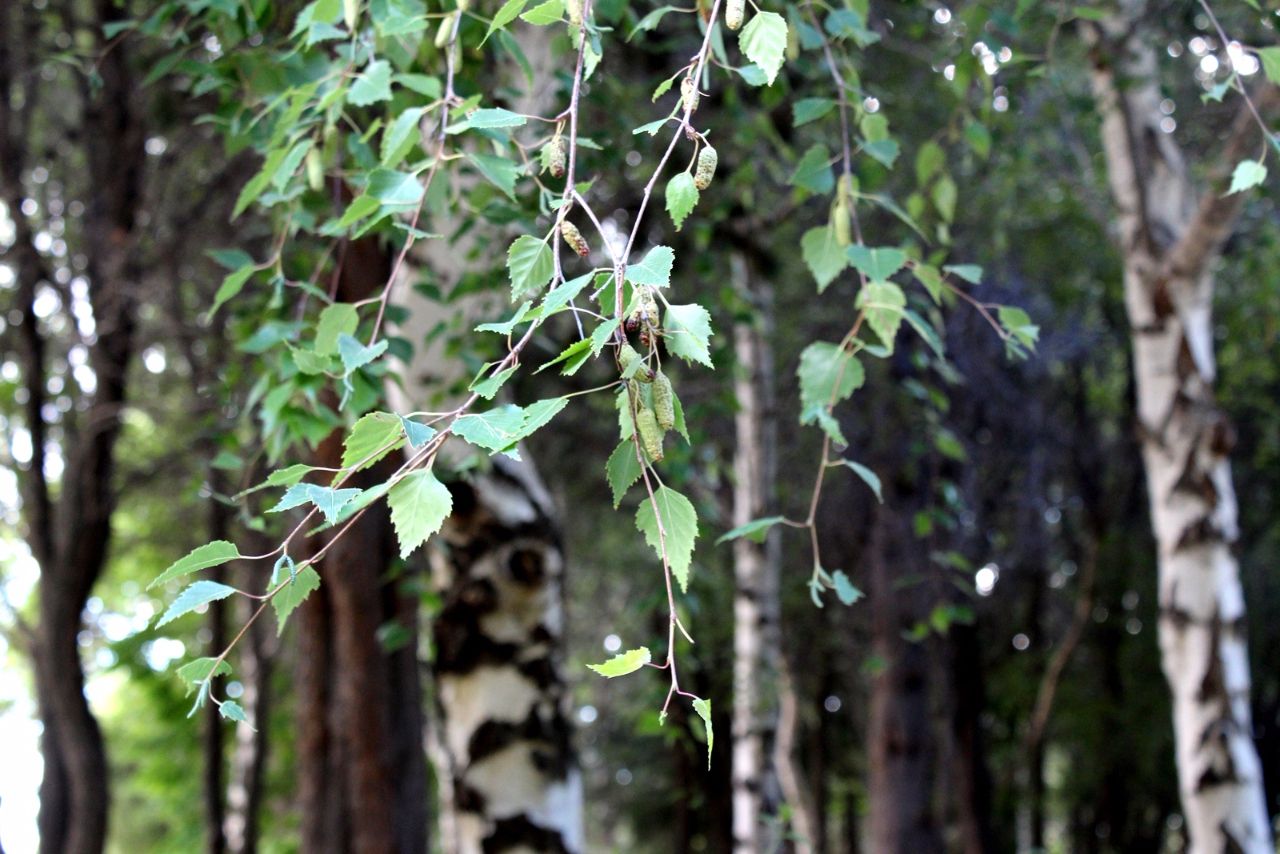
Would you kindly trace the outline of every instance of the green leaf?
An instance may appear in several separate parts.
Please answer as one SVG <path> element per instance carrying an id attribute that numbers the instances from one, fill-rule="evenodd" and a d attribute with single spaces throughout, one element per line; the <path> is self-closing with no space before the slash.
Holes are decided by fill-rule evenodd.
<path id="1" fill-rule="evenodd" d="M 550 25 L 562 20 L 565 11 L 564 0 L 547 0 L 519 16 L 530 24 L 540 26 Z"/>
<path id="2" fill-rule="evenodd" d="M 807 230 L 801 240 L 802 257 L 817 282 L 818 292 L 822 293 L 826 288 L 847 266 L 847 257 L 842 246 L 837 241 L 834 229 L 828 226 Z"/>
<path id="3" fill-rule="evenodd" d="M 941 304 L 943 285 L 942 275 L 937 268 L 930 265 L 917 263 L 913 267 L 913 275 L 925 288 L 935 303 Z"/>
<path id="4" fill-rule="evenodd" d="M 424 107 L 418 107 L 405 110 L 397 117 L 383 133 L 380 154 L 380 158 L 384 163 L 392 159 L 395 154 L 412 138 L 420 134 L 419 124 L 423 115 L 428 109 Z"/>
<path id="5" fill-rule="evenodd" d="M 309 565 L 297 572 L 295 577 L 273 597 L 272 603 L 277 619 L 277 635 L 282 633 L 288 617 L 307 597 L 311 593 L 320 587 L 321 579 L 317 572 Z"/>
<path id="6" fill-rule="evenodd" d="M 709 699 L 698 698 L 692 702 L 693 708 L 702 720 L 704 725 L 707 744 L 707 769 L 711 770 L 711 760 L 714 742 L 711 703 Z"/>
<path id="7" fill-rule="evenodd" d="M 894 248 L 871 248 L 861 245 L 852 245 L 846 248 L 846 254 L 850 262 L 869 279 L 876 282 L 886 281 L 903 267 L 907 260 L 906 255 L 902 250 Z"/>
<path id="8" fill-rule="evenodd" d="M 855 461 L 843 458 L 840 462 L 851 470 L 861 478 L 874 493 L 879 502 L 883 504 L 882 486 L 880 478 L 869 468 Z"/>
<path id="9" fill-rule="evenodd" d="M 617 655 L 602 664 L 590 664 L 586 666 L 602 676 L 609 678 L 624 676 L 636 672 L 651 662 L 651 653 L 647 647 L 640 647 Z"/>
<path id="10" fill-rule="evenodd" d="M 864 143 L 863 151 L 887 168 L 892 168 L 896 162 L 900 152 L 900 147 L 897 141 L 892 139 L 886 139 Z"/>
<path id="11" fill-rule="evenodd" d="M 835 101 L 828 98 L 807 98 L 794 102 L 793 107 L 793 126 L 798 127 L 816 120 L 825 116 L 835 107 Z"/>
<path id="12" fill-rule="evenodd" d="M 256 271 L 256 266 L 251 263 L 228 274 L 223 280 L 215 295 L 213 304 L 209 312 L 210 316 L 216 313 L 222 305 L 240 293 L 248 280 Z"/>
<path id="13" fill-rule="evenodd" d="M 545 242 L 529 235 L 522 235 L 513 242 L 508 250 L 507 267 L 511 284 L 513 301 L 537 294 L 549 283 L 554 273 L 554 265 L 552 252 Z"/>
<path id="14" fill-rule="evenodd" d="M 593 279 L 593 273 L 588 273 L 561 284 L 547 293 L 543 300 L 541 305 L 543 317 L 547 317 L 570 303 Z"/>
<path id="15" fill-rule="evenodd" d="M 178 677 L 184 682 L 193 683 L 188 686 L 187 695 L 189 695 L 194 687 L 194 683 L 204 682 L 215 676 L 228 675 L 233 671 L 230 665 L 226 660 L 219 661 L 212 657 L 204 657 L 192 661 L 179 668 L 176 672 Z"/>
<path id="16" fill-rule="evenodd" d="M 805 409 L 811 406 L 826 408 L 848 397 L 863 384 L 865 377 L 862 365 L 852 353 L 836 344 L 825 342 L 812 342 L 802 352 L 797 374 L 800 385 L 801 408 Z"/>
<path id="17" fill-rule="evenodd" d="M 976 265 L 947 265 L 942 269 L 947 272 L 973 284 L 980 284 L 982 279 L 983 271 L 983 267 Z"/>
<path id="18" fill-rule="evenodd" d="M 870 282 L 861 289 L 857 303 L 858 308 L 865 310 L 867 323 L 876 333 L 887 348 L 892 350 L 897 331 L 901 323 L 906 302 L 905 297 L 900 287 L 895 284 L 887 282 Z"/>
<path id="19" fill-rule="evenodd" d="M 315 468 L 305 464 L 295 464 L 273 472 L 267 478 L 263 485 L 268 487 L 275 486 L 290 486 L 297 483 L 308 473 Z"/>
<path id="20" fill-rule="evenodd" d="M 835 179 L 830 163 L 832 158 L 824 145 L 815 145 L 805 152 L 789 180 L 789 184 L 800 187 L 816 194 L 828 194 L 834 189 Z"/>
<path id="21" fill-rule="evenodd" d="M 784 62 L 787 40 L 787 23 L 781 15 L 771 12 L 761 12 L 756 15 L 744 26 L 739 35 L 739 47 L 748 58 L 759 66 L 765 73 L 768 84 L 772 85 Z"/>
<path id="22" fill-rule="evenodd" d="M 832 574 L 833 587 L 841 603 L 847 606 L 851 606 L 863 596 L 862 592 L 853 585 L 847 575 L 841 570 L 835 570 Z"/>
<path id="23" fill-rule="evenodd" d="M 664 338 L 669 352 L 684 359 L 688 362 L 697 362 L 713 369 L 709 348 L 709 340 L 712 334 L 710 314 L 699 304 L 673 305 L 667 305 L 664 322 Z"/>
<path id="24" fill-rule="evenodd" d="M 734 528 L 723 535 L 716 541 L 717 545 L 740 538 L 745 538 L 756 543 L 764 543 L 770 528 L 785 521 L 785 516 L 772 516 L 754 520 Z"/>
<path id="25" fill-rule="evenodd" d="M 501 190 L 509 198 L 514 200 L 515 196 L 514 192 L 516 182 L 521 172 L 521 167 L 507 158 L 484 154 L 474 153 L 468 155 L 468 158 L 482 175 Z"/>
<path id="26" fill-rule="evenodd" d="M 477 332 L 493 332 L 508 335 L 512 333 L 517 325 L 522 322 L 532 306 L 532 302 L 524 301 L 517 309 L 513 316 L 508 321 L 486 323 L 477 325 L 473 330 Z"/>
<path id="27" fill-rule="evenodd" d="M 629 265 L 626 272 L 626 280 L 634 284 L 661 287 L 666 287 L 670 285 L 670 279 L 674 261 L 674 252 L 671 248 L 659 245 L 650 249 L 643 259 L 635 264 Z"/>
<path id="28" fill-rule="evenodd" d="M 336 489 L 308 483 L 299 483 L 290 487 L 275 506 L 266 512 L 281 512 L 311 503 L 332 523 L 344 506 L 360 494 L 362 490 L 353 488 L 343 489 Z"/>
<path id="29" fill-rule="evenodd" d="M 1013 306 L 998 306 L 997 315 L 1001 325 L 1019 344 L 1028 349 L 1034 349 L 1039 333 L 1039 326 L 1032 323 L 1030 318 L 1024 310 Z"/>
<path id="30" fill-rule="evenodd" d="M 415 450 L 423 446 L 438 433 L 433 427 L 416 422 L 399 415 L 400 423 L 410 447 Z"/>
<path id="31" fill-rule="evenodd" d="M 437 479 L 430 469 L 419 469 L 408 474 L 390 489 L 387 500 L 391 513 L 391 518 L 400 546 L 400 556 L 403 560 L 439 530 L 452 511 L 452 497 L 447 487 Z"/>
<path id="32" fill-rule="evenodd" d="M 516 437 L 516 441 L 526 438 L 547 424 L 561 411 L 569 404 L 569 397 L 559 397 L 538 401 L 523 408 L 523 420 Z"/>
<path id="33" fill-rule="evenodd" d="M 365 195 L 374 198 L 382 205 L 407 207 L 417 205 L 424 196 L 424 187 L 415 175 L 384 168 L 378 168 L 369 173 L 369 179 L 365 189 Z"/>
<path id="34" fill-rule="evenodd" d="M 1233 172 L 1230 186 L 1227 195 L 1243 191 L 1262 184 L 1267 176 L 1267 169 L 1261 162 L 1250 160 L 1242 160 L 1235 168 Z"/>
<path id="35" fill-rule="evenodd" d="M 336 229 L 343 230 L 359 222 L 381 208 L 379 200 L 363 193 L 351 201 L 336 224 Z"/>
<path id="36" fill-rule="evenodd" d="M 494 32 L 505 27 L 519 16 L 524 10 L 527 0 L 507 0 L 495 15 L 482 42 L 487 40 Z"/>
<path id="37" fill-rule="evenodd" d="M 643 17 L 627 37 L 627 41 L 633 39 L 636 34 L 643 31 L 650 31 L 654 30 L 663 17 L 667 14 L 674 11 L 686 11 L 679 7 L 669 5 L 660 7 L 650 12 Z"/>
<path id="38" fill-rule="evenodd" d="M 193 583 L 181 592 L 166 611 L 155 627 L 161 627 L 207 603 L 225 598 L 237 592 L 235 588 L 212 581 L 202 580 Z"/>
<path id="39" fill-rule="evenodd" d="M 389 343 L 385 338 L 372 345 L 366 346 L 350 335 L 342 334 L 338 338 L 339 353 L 345 372 L 349 374 L 375 360 L 387 350 Z"/>
<path id="40" fill-rule="evenodd" d="M 503 108 L 485 108 L 474 111 L 464 122 L 449 128 L 449 133 L 455 133 L 469 129 L 483 129 L 517 127 L 525 125 L 527 121 L 526 117 Z"/>
<path id="41" fill-rule="evenodd" d="M 941 338 L 932 323 L 910 308 L 905 308 L 904 313 L 904 318 L 920 336 L 933 351 L 939 359 L 945 359 L 945 350 Z"/>
<path id="42" fill-rule="evenodd" d="M 628 489 L 641 477 L 642 471 L 634 442 L 629 439 L 620 442 L 608 459 L 606 465 L 606 477 L 612 491 L 614 508 L 617 508 Z"/>
<path id="43" fill-rule="evenodd" d="M 240 557 L 237 547 L 229 541 L 219 540 L 198 547 L 171 565 L 159 576 L 148 585 L 147 589 L 153 588 L 172 579 L 205 569 L 218 566 Z"/>
<path id="44" fill-rule="evenodd" d="M 682 591 L 687 592 L 688 576 L 697 533 L 697 518 L 695 509 L 685 496 L 667 486 L 660 486 L 651 499 L 642 502 L 637 512 L 636 523 L 648 543 L 661 558 L 665 541 L 666 555 L 672 572 Z M 659 538 L 658 523 L 660 518 L 665 540 Z"/>
<path id="45" fill-rule="evenodd" d="M 422 95 L 428 99 L 433 100 L 440 98 L 443 92 L 442 83 L 438 78 L 426 75 L 411 73 L 402 73 L 393 76 L 395 83 L 418 94 Z"/>
<path id="46" fill-rule="evenodd" d="M 313 351 L 299 348 L 289 345 L 289 351 L 295 365 L 301 373 L 309 375 L 317 375 L 327 373 L 333 366 L 332 357 L 321 356 Z"/>
<path id="47" fill-rule="evenodd" d="M 454 421 L 452 432 L 466 441 L 494 452 L 502 451 L 519 440 L 521 428 L 524 422 L 524 411 L 519 407 L 512 404 L 481 413 L 473 413 L 460 416 Z"/>
<path id="48" fill-rule="evenodd" d="M 1262 65 L 1265 75 L 1272 84 L 1280 85 L 1280 46 L 1270 46 L 1259 49 L 1257 53 Z"/>
<path id="49" fill-rule="evenodd" d="M 385 412 L 371 412 L 361 417 L 355 424 L 345 441 L 341 464 L 343 468 L 352 468 L 356 471 L 362 470 L 372 465 L 400 446 L 402 439 L 401 419 L 396 415 Z"/>
<path id="50" fill-rule="evenodd" d="M 564 349 L 556 358 L 547 362 L 541 366 L 534 373 L 539 373 L 557 364 L 568 363 L 563 372 L 575 371 L 591 356 L 592 343 L 589 337 L 575 341 Z"/>
<path id="51" fill-rule="evenodd" d="M 681 229 L 683 223 L 696 205 L 700 195 L 694 183 L 693 176 L 687 172 L 681 172 L 668 182 L 665 193 L 666 209 L 670 215 L 677 231 Z"/>
<path id="52" fill-rule="evenodd" d="M 338 354 L 338 340 L 341 335 L 353 335 L 357 328 L 359 319 L 356 307 L 345 303 L 336 303 L 326 307 L 321 314 L 317 323 L 314 350 L 317 355 L 330 356 Z"/>
<path id="53" fill-rule="evenodd" d="M 953 220 L 958 196 L 958 191 L 955 183 L 949 176 L 943 175 L 934 186 L 931 195 L 937 210 L 944 220 L 949 223 Z"/>
<path id="54" fill-rule="evenodd" d="M 470 389 L 486 400 L 492 400 L 501 388 L 518 370 L 519 365 L 512 365 L 507 368 L 472 383 Z"/>
<path id="55" fill-rule="evenodd" d="M 349 90 L 347 96 L 347 103 L 356 106 L 365 106 L 391 99 L 391 67 L 389 61 L 380 59 L 370 62 Z"/>
<path id="56" fill-rule="evenodd" d="M 247 717 L 243 708 L 236 702 L 232 700 L 224 700 L 218 707 L 219 713 L 222 718 L 236 722 L 247 722 Z"/>
<path id="57" fill-rule="evenodd" d="M 945 164 L 946 160 L 945 152 L 936 142 L 929 140 L 922 144 L 917 153 L 915 163 L 916 179 L 918 184 L 923 187 Z"/>

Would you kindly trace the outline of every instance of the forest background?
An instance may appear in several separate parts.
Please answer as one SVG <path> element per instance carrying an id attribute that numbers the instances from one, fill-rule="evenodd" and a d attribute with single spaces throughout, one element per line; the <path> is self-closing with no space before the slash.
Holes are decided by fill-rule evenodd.
<path id="1" fill-rule="evenodd" d="M 1280 12 L 1264 2 L 873 2 L 638 6 L 615 0 L 318 0 L 34 1 L 0 6 L 0 744 L 0 845 L 7 851 L 805 851 L 1273 851 L 1280 796 L 1280 583 L 1275 576 L 1280 222 L 1266 172 L 1275 155 Z"/>

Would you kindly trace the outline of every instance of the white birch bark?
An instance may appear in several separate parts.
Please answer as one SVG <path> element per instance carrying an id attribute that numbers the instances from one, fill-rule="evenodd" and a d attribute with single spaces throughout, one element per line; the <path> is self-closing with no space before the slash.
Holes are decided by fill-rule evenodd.
<path id="1" fill-rule="evenodd" d="M 775 851 L 781 843 L 776 817 L 779 800 L 779 783 L 772 757 L 777 725 L 777 674 L 780 656 L 778 583 L 779 579 L 780 541 L 775 528 L 761 544 L 742 537 L 733 543 L 735 582 L 734 611 L 734 684 L 732 726 L 732 787 L 734 851 L 740 854 Z M 734 328 L 736 366 L 734 389 L 738 407 L 735 419 L 733 522 L 735 527 L 770 514 L 776 475 L 776 431 L 772 395 L 772 356 L 767 338 L 770 307 L 767 289 L 752 283 L 746 263 L 737 253 L 732 257 L 733 279 L 739 291 L 756 305 L 759 321 L 740 321 Z"/>
<path id="2" fill-rule="evenodd" d="M 1259 759 L 1253 742 L 1249 702 L 1250 678 L 1244 626 L 1245 606 L 1234 545 L 1238 539 L 1237 510 L 1230 468 L 1231 427 L 1214 399 L 1215 368 L 1212 335 L 1213 264 L 1239 210 L 1240 196 L 1224 197 L 1216 186 L 1200 202 L 1172 137 L 1161 131 L 1156 49 L 1143 27 L 1144 3 L 1125 0 L 1121 14 L 1090 33 L 1095 60 L 1093 87 L 1103 117 L 1102 136 L 1124 264 L 1125 302 L 1132 333 L 1138 419 L 1153 528 L 1158 547 L 1159 639 L 1163 668 L 1172 696 L 1179 788 L 1193 852 L 1273 854 Z M 1236 122 L 1220 156 L 1219 172 L 1230 169 L 1257 140 L 1257 131 L 1243 117 Z"/>

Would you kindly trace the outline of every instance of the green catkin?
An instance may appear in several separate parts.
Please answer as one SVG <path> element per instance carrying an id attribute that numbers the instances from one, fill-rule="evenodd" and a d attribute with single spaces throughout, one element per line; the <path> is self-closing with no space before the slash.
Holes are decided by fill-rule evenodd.
<path id="1" fill-rule="evenodd" d="M 690 114 L 697 110 L 700 99 L 700 95 L 692 77 L 686 75 L 681 84 L 682 102 L 685 108 Z"/>
<path id="2" fill-rule="evenodd" d="M 560 229 L 562 237 L 567 245 L 580 256 L 585 257 L 589 254 L 590 250 L 587 242 L 578 229 L 573 223 L 566 219 L 562 221 Z"/>
<path id="3" fill-rule="evenodd" d="M 732 31 L 738 31 L 743 24 L 745 9 L 745 0 L 728 0 L 726 7 L 726 14 L 725 23 L 727 28 Z"/>
<path id="4" fill-rule="evenodd" d="M 321 152 L 314 147 L 308 150 L 305 161 L 305 168 L 308 185 L 313 191 L 318 191 L 324 188 L 324 165 Z"/>
<path id="5" fill-rule="evenodd" d="M 659 370 L 656 375 L 652 393 L 655 414 L 658 426 L 664 431 L 672 429 L 675 423 L 674 406 L 674 396 L 670 379 Z"/>
<path id="6" fill-rule="evenodd" d="M 653 410 L 643 406 L 638 412 L 636 418 L 636 425 L 644 451 L 652 462 L 657 462 L 663 460 L 662 432 L 655 414 Z"/>
<path id="7" fill-rule="evenodd" d="M 452 32 L 454 19 L 458 12 L 452 12 L 447 14 L 442 18 L 434 40 L 435 47 L 442 49 L 448 45 Z"/>
<path id="8" fill-rule="evenodd" d="M 850 207 L 850 201 L 853 196 L 853 190 L 851 178 L 847 175 L 842 175 L 839 181 L 837 192 L 837 199 L 832 211 L 832 227 L 837 244 L 841 246 L 848 246 L 851 242 L 850 224 L 851 220 Z"/>
<path id="9" fill-rule="evenodd" d="M 638 362 L 642 363 L 644 358 L 628 343 L 623 343 L 619 349 L 618 360 L 622 372 L 625 376 L 632 371 L 632 366 Z M 646 383 L 652 382 L 654 378 L 653 372 L 642 365 L 635 370 L 632 379 Z"/>
<path id="10" fill-rule="evenodd" d="M 567 156 L 565 139 L 558 134 L 546 144 L 546 163 L 552 176 L 556 178 L 562 177 L 565 173 Z"/>
<path id="11" fill-rule="evenodd" d="M 583 22 L 583 9 L 582 0 L 565 0 L 565 7 L 568 19 L 572 28 L 577 29 L 581 27 Z"/>
<path id="12" fill-rule="evenodd" d="M 640 310 L 643 316 L 642 319 L 653 325 L 657 325 L 659 318 L 659 310 L 657 301 L 651 288 L 646 288 L 643 292 L 641 299 Z"/>
<path id="13" fill-rule="evenodd" d="M 706 190 L 712 182 L 718 162 L 718 153 L 714 147 L 705 146 L 699 154 L 697 161 L 694 178 L 694 186 L 700 191 Z"/>

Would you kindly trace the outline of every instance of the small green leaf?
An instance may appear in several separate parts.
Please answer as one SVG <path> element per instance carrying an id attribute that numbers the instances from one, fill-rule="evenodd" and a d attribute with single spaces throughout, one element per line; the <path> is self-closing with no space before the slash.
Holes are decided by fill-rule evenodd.
<path id="1" fill-rule="evenodd" d="M 851 470 L 861 478 L 874 493 L 879 502 L 883 504 L 882 486 L 880 478 L 869 468 L 855 461 L 843 458 L 840 462 Z"/>
<path id="2" fill-rule="evenodd" d="M 668 564 L 682 591 L 687 592 L 688 576 L 698 530 L 696 511 L 687 498 L 678 492 L 666 486 L 660 486 L 651 499 L 647 499 L 641 503 L 636 516 L 637 527 L 658 556 L 662 558 L 664 542 Z M 658 526 L 660 518 L 665 537 L 660 539 Z"/>
<path id="3" fill-rule="evenodd" d="M 801 240 L 802 257 L 817 282 L 818 292 L 822 293 L 826 288 L 847 266 L 847 257 L 832 228 L 825 226 L 807 230 Z"/>
<path id="4" fill-rule="evenodd" d="M 897 331 L 901 323 L 906 302 L 905 297 L 900 287 L 890 282 L 870 282 L 859 291 L 857 304 L 859 308 L 865 310 L 867 323 L 878 336 L 886 347 L 892 350 Z"/>
<path id="5" fill-rule="evenodd" d="M 863 384 L 865 377 L 862 365 L 852 353 L 836 344 L 825 342 L 813 342 L 802 352 L 797 374 L 800 385 L 801 406 L 803 410 L 813 406 L 826 408 L 848 397 Z"/>
<path id="6" fill-rule="evenodd" d="M 935 303 L 941 304 L 943 285 L 942 275 L 937 268 L 930 265 L 917 263 L 913 267 L 913 275 L 925 288 Z"/>
<path id="7" fill-rule="evenodd" d="M 523 126 L 528 122 L 526 117 L 503 108 L 483 108 L 475 111 L 463 122 L 450 128 L 448 132 L 453 133 L 472 128 L 479 129 L 506 128 Z"/>
<path id="8" fill-rule="evenodd" d="M 833 586 L 837 596 L 843 605 L 850 606 L 863 597 L 862 592 L 853 585 L 847 575 L 841 570 L 835 570 L 832 574 Z"/>
<path id="9" fill-rule="evenodd" d="M 385 338 L 372 345 L 364 345 L 350 335 L 342 334 L 338 338 L 339 353 L 345 372 L 349 374 L 375 360 L 387 350 L 389 343 Z"/>
<path id="10" fill-rule="evenodd" d="M 552 252 L 545 242 L 529 235 L 522 235 L 513 242 L 508 250 L 507 265 L 511 284 L 513 301 L 537 294 L 549 283 L 554 273 L 554 265 Z"/>
<path id="11" fill-rule="evenodd" d="M 903 267 L 907 260 L 906 255 L 902 250 L 894 248 L 871 248 L 861 245 L 852 245 L 847 247 L 846 254 L 850 262 L 869 279 L 876 282 L 886 281 Z"/>
<path id="12" fill-rule="evenodd" d="M 915 167 L 917 183 L 922 187 L 945 165 L 946 157 L 944 150 L 936 142 L 929 140 L 922 144 L 916 155 Z"/>
<path id="13" fill-rule="evenodd" d="M 410 139 L 420 134 L 419 124 L 427 108 L 423 107 L 416 107 L 405 110 L 393 121 L 383 133 L 380 154 L 381 159 L 385 164 L 392 159 Z M 404 159 L 402 154 L 399 159 Z"/>
<path id="14" fill-rule="evenodd" d="M 707 744 L 707 769 L 711 770 L 711 759 L 713 750 L 714 740 L 711 705 L 710 699 L 699 699 L 693 700 L 692 707 L 703 721 Z"/>
<path id="15" fill-rule="evenodd" d="M 207 603 L 225 598 L 237 592 L 235 588 L 212 581 L 204 580 L 195 582 L 186 588 L 178 595 L 162 617 L 156 624 L 156 628 L 163 626 Z"/>
<path id="16" fill-rule="evenodd" d="M 203 682 L 215 676 L 228 675 L 233 671 L 228 662 L 211 657 L 204 657 L 192 661 L 184 665 L 177 670 L 177 676 L 183 681 L 189 683 L 187 694 L 189 695 L 194 688 L 195 683 Z"/>
<path id="17" fill-rule="evenodd" d="M 501 190 L 510 199 L 515 200 L 515 184 L 521 172 L 521 167 L 507 158 L 484 154 L 474 153 L 468 155 L 468 158 L 482 175 Z"/>
<path id="18" fill-rule="evenodd" d="M 626 272 L 626 280 L 634 284 L 661 287 L 666 287 L 670 285 L 670 279 L 674 261 L 674 253 L 671 248 L 659 245 L 650 249 L 643 259 L 635 264 L 629 265 Z"/>
<path id="19" fill-rule="evenodd" d="M 712 334 L 710 314 L 701 306 L 696 304 L 676 305 L 667 305 L 664 322 L 664 340 L 670 353 L 684 359 L 688 362 L 697 362 L 709 368 L 714 367 L 711 360 L 709 348 L 709 340 Z"/>
<path id="20" fill-rule="evenodd" d="M 807 98 L 794 102 L 793 107 L 793 127 L 799 127 L 823 117 L 832 111 L 836 102 L 828 98 Z"/>
<path id="21" fill-rule="evenodd" d="M 452 497 L 447 487 L 437 479 L 430 469 L 421 469 L 411 472 L 393 486 L 388 494 L 387 501 L 391 511 L 391 520 L 400 544 L 400 558 L 406 558 L 432 535 L 438 531 L 452 511 Z"/>
<path id="22" fill-rule="evenodd" d="M 508 405 L 481 413 L 472 413 L 460 416 L 454 421 L 452 432 L 466 441 L 494 452 L 502 451 L 519 440 L 521 428 L 524 422 L 524 412 L 519 406 Z"/>
<path id="23" fill-rule="evenodd" d="M 379 59 L 369 63 L 349 90 L 347 96 L 347 102 L 353 106 L 365 106 L 391 99 L 391 67 L 389 61 Z"/>
<path id="24" fill-rule="evenodd" d="M 378 168 L 369 173 L 369 178 L 364 194 L 377 200 L 381 205 L 411 207 L 418 204 L 424 196 L 424 187 L 415 175 L 384 168 Z"/>
<path id="25" fill-rule="evenodd" d="M 628 675 L 641 669 L 651 662 L 651 653 L 647 647 L 640 647 L 617 655 L 602 664 L 590 664 L 586 666 L 603 677 L 612 678 Z"/>
<path id="26" fill-rule="evenodd" d="M 958 196 L 958 192 L 955 182 L 947 175 L 943 175 L 934 186 L 931 195 L 937 210 L 944 220 L 949 223 L 953 220 Z"/>
<path id="27" fill-rule="evenodd" d="M 181 577 L 197 571 L 221 565 L 240 557 L 237 547 L 229 541 L 219 540 L 198 547 L 170 566 L 159 576 L 149 584 L 147 589 L 153 588 L 174 578 Z"/>
<path id="28" fill-rule="evenodd" d="M 338 354 L 338 339 L 341 334 L 353 335 L 357 328 L 359 320 L 356 306 L 344 303 L 336 303 L 326 307 L 321 314 L 317 323 L 314 350 L 317 355 L 330 356 Z"/>
<path id="29" fill-rule="evenodd" d="M 815 145 L 807 150 L 797 165 L 795 170 L 789 179 L 789 184 L 800 187 L 816 194 L 828 194 L 835 188 L 834 174 L 831 168 L 831 157 L 826 147 L 822 145 Z"/>
<path id="30" fill-rule="evenodd" d="M 1265 75 L 1272 84 L 1280 85 L 1280 46 L 1270 46 L 1259 49 L 1257 53 L 1263 67 Z"/>
<path id="31" fill-rule="evenodd" d="M 257 270 L 256 266 L 251 263 L 228 274 L 223 280 L 215 295 L 213 304 L 209 312 L 210 316 L 216 313 L 221 306 L 240 293 L 248 280 Z"/>
<path id="32" fill-rule="evenodd" d="M 236 722 L 247 722 L 247 717 L 243 708 L 236 702 L 232 700 L 224 700 L 218 707 L 219 713 L 222 718 Z"/>
<path id="33" fill-rule="evenodd" d="M 785 517 L 779 516 L 772 516 L 754 520 L 734 528 L 723 535 L 716 541 L 717 545 L 739 538 L 745 538 L 756 543 L 763 543 L 769 531 L 772 527 L 785 521 Z"/>
<path id="34" fill-rule="evenodd" d="M 549 25 L 562 20 L 565 13 L 564 0 L 544 0 L 546 1 L 520 15 L 521 19 L 531 24 L 541 26 Z"/>
<path id="35" fill-rule="evenodd" d="M 519 365 L 512 365 L 507 368 L 487 376 L 472 383 L 470 389 L 486 400 L 492 400 L 503 386 L 519 369 Z"/>
<path id="36" fill-rule="evenodd" d="M 438 433 L 433 427 L 408 419 L 403 416 L 398 416 L 400 423 L 410 447 L 415 450 L 422 447 Z"/>
<path id="37" fill-rule="evenodd" d="M 743 28 L 739 35 L 739 47 L 748 58 L 759 66 L 765 73 L 768 84 L 772 85 L 784 62 L 787 40 L 787 23 L 781 15 L 771 12 L 759 12 Z"/>
<path id="38" fill-rule="evenodd" d="M 362 490 L 353 488 L 343 489 L 336 489 L 308 483 L 299 483 L 290 487 L 281 498 L 279 502 L 267 512 L 281 512 L 301 506 L 308 503 L 313 504 L 331 524 L 344 506 L 360 494 Z"/>
<path id="39" fill-rule="evenodd" d="M 947 272 L 973 284 L 980 284 L 982 279 L 983 271 L 983 267 L 976 265 L 947 265 L 942 269 Z"/>
<path id="40" fill-rule="evenodd" d="M 620 442 L 608 459 L 606 465 L 606 477 L 612 491 L 614 508 L 617 508 L 628 489 L 641 477 L 642 471 L 634 442 L 628 439 Z"/>
<path id="41" fill-rule="evenodd" d="M 1261 162 L 1250 160 L 1242 160 L 1235 168 L 1233 172 L 1230 186 L 1227 195 L 1243 191 L 1262 184 L 1267 176 L 1267 169 Z"/>
<path id="42" fill-rule="evenodd" d="M 687 172 L 681 172 L 671 179 L 667 184 L 665 193 L 666 209 L 670 215 L 677 231 L 681 229 L 682 225 L 698 202 L 700 194 L 695 185 L 693 176 Z"/>
<path id="43" fill-rule="evenodd" d="M 277 619 L 277 635 L 282 633 L 286 622 L 291 613 L 306 599 L 309 594 L 320 587 L 321 579 L 317 572 L 310 566 L 306 566 L 296 573 L 288 585 L 282 588 L 272 599 L 272 603 Z"/>
<path id="44" fill-rule="evenodd" d="M 402 442 L 401 418 L 391 413 L 383 412 L 371 412 L 361 417 L 355 424 L 345 441 L 341 464 L 344 469 L 348 468 L 357 471 L 367 468 L 400 446 Z"/>
<path id="45" fill-rule="evenodd" d="M 496 31 L 505 27 L 517 18 L 524 10 L 528 0 L 507 0 L 494 16 L 485 37 L 484 42 Z"/>

